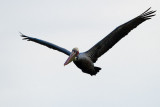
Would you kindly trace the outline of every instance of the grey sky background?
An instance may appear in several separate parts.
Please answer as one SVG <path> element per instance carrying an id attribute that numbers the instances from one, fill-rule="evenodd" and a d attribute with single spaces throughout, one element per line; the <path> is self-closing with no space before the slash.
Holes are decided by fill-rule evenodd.
<path id="1" fill-rule="evenodd" d="M 160 0 L 25 0 L 0 0 L 0 30 L 0 51 L 0 107 L 160 107 L 160 28 L 160 15 L 159 17 L 160 4 Z M 86 51 L 118 26 L 134 18 L 150 7 L 154 10 L 157 10 L 157 15 L 150 20 L 145 22 L 132 31 L 109 51 L 99 59 L 95 65 L 103 68 L 96 76 L 92 76 L 83 73 L 72 63 L 64 67 L 63 65 L 68 56 L 35 43 L 21 40 L 22 39 L 19 35 L 19 31 L 27 35 L 48 41 L 70 50 L 75 47 L 79 48 L 80 52 Z"/>

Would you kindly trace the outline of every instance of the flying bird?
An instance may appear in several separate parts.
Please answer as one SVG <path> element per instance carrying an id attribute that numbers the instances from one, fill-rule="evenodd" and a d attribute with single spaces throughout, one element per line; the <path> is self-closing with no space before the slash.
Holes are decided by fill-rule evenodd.
<path id="1" fill-rule="evenodd" d="M 82 70 L 82 72 L 92 75 L 96 75 L 101 69 L 102 68 L 94 66 L 94 64 L 97 60 L 100 57 L 106 52 L 110 49 L 120 40 L 124 37 L 132 30 L 138 26 L 138 25 L 147 20 L 151 19 L 152 16 L 155 16 L 155 12 L 157 11 L 151 11 L 150 8 L 138 16 L 131 20 L 119 26 L 109 34 L 96 44 L 88 50 L 85 52 L 80 53 L 78 48 L 73 48 L 71 52 L 68 50 L 59 46 L 48 42 L 43 40 L 31 37 L 24 35 L 21 33 L 22 38 L 23 36 L 23 40 L 25 40 L 32 41 L 58 51 L 63 53 L 69 56 L 64 65 L 66 65 L 73 61 L 76 66 Z"/>

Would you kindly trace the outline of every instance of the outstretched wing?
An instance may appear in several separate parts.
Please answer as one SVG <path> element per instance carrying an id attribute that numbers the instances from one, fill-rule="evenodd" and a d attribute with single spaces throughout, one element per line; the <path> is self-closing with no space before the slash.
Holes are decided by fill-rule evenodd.
<path id="1" fill-rule="evenodd" d="M 104 38 L 90 49 L 84 53 L 89 57 L 90 57 L 93 62 L 96 62 L 97 59 L 111 48 L 122 38 L 126 35 L 132 30 L 138 26 L 140 24 L 145 21 L 149 19 L 151 19 L 152 16 L 154 16 L 156 15 L 152 13 L 154 13 L 157 11 L 150 11 L 149 12 L 150 8 L 148 9 L 143 13 L 137 17 L 131 20 L 126 23 L 123 24 L 118 27 L 107 36 Z"/>
<path id="2" fill-rule="evenodd" d="M 71 53 L 71 52 L 65 49 L 54 44 L 50 43 L 46 41 L 35 38 L 24 35 L 21 33 L 21 37 L 23 37 L 23 40 L 32 41 L 40 44 L 46 46 L 50 48 L 61 52 L 69 56 Z"/>

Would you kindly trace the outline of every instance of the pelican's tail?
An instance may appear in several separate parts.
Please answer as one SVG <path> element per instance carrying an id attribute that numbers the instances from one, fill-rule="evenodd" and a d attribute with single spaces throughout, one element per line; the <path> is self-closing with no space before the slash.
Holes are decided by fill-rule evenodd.
<path id="1" fill-rule="evenodd" d="M 91 76 L 96 75 L 99 71 L 100 70 L 102 69 L 99 67 L 94 67 L 94 72 L 92 72 Z"/>

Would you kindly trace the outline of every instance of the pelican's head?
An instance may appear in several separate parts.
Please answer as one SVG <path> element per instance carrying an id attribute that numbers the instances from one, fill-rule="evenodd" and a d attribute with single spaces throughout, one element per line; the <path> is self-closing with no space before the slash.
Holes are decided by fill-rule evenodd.
<path id="1" fill-rule="evenodd" d="M 76 58 L 79 54 L 79 49 L 78 48 L 74 48 L 73 47 L 72 52 L 64 64 L 64 66 L 75 60 L 76 60 Z"/>

